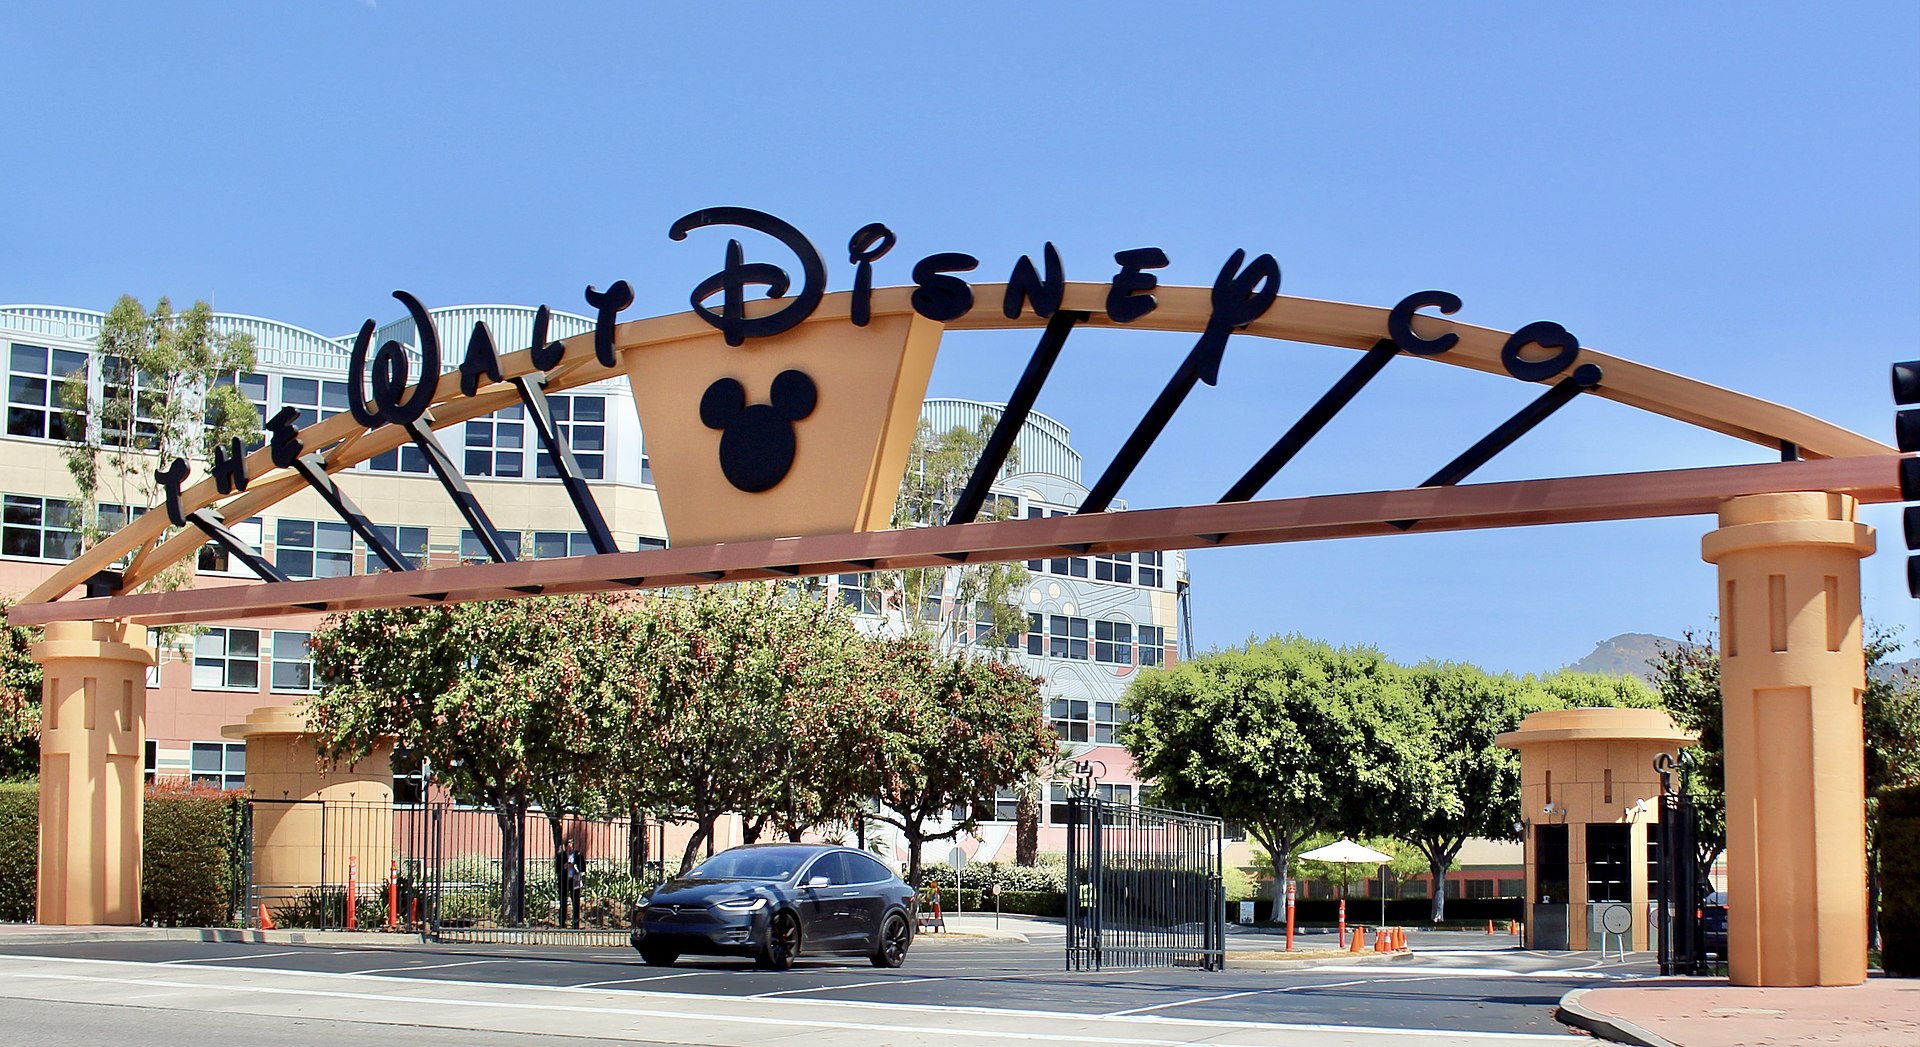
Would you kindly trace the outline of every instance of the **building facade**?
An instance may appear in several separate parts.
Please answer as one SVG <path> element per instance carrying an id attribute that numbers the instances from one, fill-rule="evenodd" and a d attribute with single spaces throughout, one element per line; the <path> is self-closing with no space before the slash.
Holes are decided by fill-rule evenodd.
<path id="1" fill-rule="evenodd" d="M 1139 784 L 1114 734 L 1126 717 L 1119 697 L 1137 672 L 1172 663 L 1179 648 L 1179 597 L 1187 582 L 1183 555 L 1147 552 L 1031 561 L 1021 599 L 1029 629 L 996 655 L 1010 657 L 1041 678 L 1055 730 L 1092 787 L 1108 797 L 1137 802 Z M 0 594 L 24 594 L 77 554 L 88 513 L 109 529 L 144 510 L 145 496 L 101 486 L 99 506 L 79 506 L 62 456 L 66 432 L 61 389 L 77 375 L 99 397 L 104 368 L 95 346 L 105 314 L 80 308 L 0 305 L 0 348 L 8 367 L 7 425 L 0 441 Z M 262 707 L 293 705 L 316 688 L 307 641 L 320 615 L 213 624 L 160 652 L 160 663 L 149 675 L 146 776 L 182 777 L 236 789 L 245 783 L 245 745 L 221 734 Z M 520 405 L 439 432 L 449 453 L 517 557 L 545 559 L 593 552 Z M 625 380 L 610 380 L 549 397 L 555 422 L 563 429 L 621 550 L 661 548 L 669 541 L 630 387 Z M 254 371 L 220 379 L 235 385 L 265 418 L 291 406 L 304 426 L 347 410 L 347 358 L 353 341 L 251 316 L 215 313 L 216 329 L 252 338 L 258 358 Z M 482 546 L 410 444 L 342 473 L 342 486 L 405 556 L 425 566 L 483 558 Z M 275 505 L 272 514 L 228 525 L 292 580 L 381 570 L 378 559 L 312 490 Z M 1017 465 L 994 486 L 1004 510 L 1028 517 L 1069 514 L 1086 493 L 1066 426 L 1035 413 L 1020 433 Z M 484 321 L 503 348 L 530 343 L 536 310 L 516 305 L 474 305 L 432 310 L 444 342 Z M 869 629 L 885 629 L 900 613 L 870 575 L 844 575 L 819 581 L 821 594 L 845 604 Z M 982 831 L 963 848 L 980 859 L 1011 858 L 1014 794 L 981 801 Z M 998 417 L 996 405 L 945 399 L 928 401 L 921 417 L 936 433 Z M 247 584 L 253 576 L 210 543 L 199 554 L 197 585 Z M 1042 850 L 1061 849 L 1069 781 L 1047 783 Z M 565 338 L 593 329 L 589 317 L 555 312 L 548 337 Z M 379 328 L 374 341 L 414 342 L 413 321 L 404 318 Z M 403 766 L 397 796 L 411 795 Z"/>

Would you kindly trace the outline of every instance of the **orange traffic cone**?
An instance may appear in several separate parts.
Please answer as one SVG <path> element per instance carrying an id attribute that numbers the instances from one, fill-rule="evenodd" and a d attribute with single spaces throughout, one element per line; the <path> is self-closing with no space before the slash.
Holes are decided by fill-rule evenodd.
<path id="1" fill-rule="evenodd" d="M 1396 927 L 1393 934 L 1393 949 L 1396 951 L 1403 951 L 1406 949 L 1404 928 Z"/>
<path id="2" fill-rule="evenodd" d="M 1378 929 L 1375 936 L 1374 950 L 1377 954 L 1388 950 L 1389 938 L 1387 929 L 1383 927 Z"/>
<path id="3" fill-rule="evenodd" d="M 1491 935 L 1495 934 L 1494 921 L 1489 918 L 1487 925 L 1487 934 Z"/>
<path id="4" fill-rule="evenodd" d="M 1351 952 L 1356 953 L 1361 952 L 1365 936 L 1364 928 L 1356 926 L 1353 932 L 1353 936 L 1350 949 Z"/>
<path id="5" fill-rule="evenodd" d="M 267 904 L 263 902 L 259 904 L 259 925 L 262 930 L 275 930 L 276 926 L 270 914 Z"/>
<path id="6" fill-rule="evenodd" d="M 1521 932 L 1521 927 L 1518 921 L 1509 920 L 1509 935 L 1518 936 Z"/>

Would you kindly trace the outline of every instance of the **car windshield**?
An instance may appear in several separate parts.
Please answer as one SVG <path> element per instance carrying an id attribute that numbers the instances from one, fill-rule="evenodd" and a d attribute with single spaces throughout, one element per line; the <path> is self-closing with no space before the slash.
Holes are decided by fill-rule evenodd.
<path id="1" fill-rule="evenodd" d="M 690 878 L 716 879 L 786 880 L 791 878 L 800 865 L 810 856 L 811 852 L 780 848 L 764 849 L 738 848 L 710 858 L 693 869 Z"/>

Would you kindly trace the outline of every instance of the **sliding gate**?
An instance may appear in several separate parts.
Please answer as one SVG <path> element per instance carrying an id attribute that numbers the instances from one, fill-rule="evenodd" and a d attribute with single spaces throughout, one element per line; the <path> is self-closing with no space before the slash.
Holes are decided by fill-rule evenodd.
<path id="1" fill-rule="evenodd" d="M 1097 970 L 1103 967 L 1187 966 L 1217 971 L 1224 966 L 1225 912 L 1221 879 L 1222 820 L 1208 816 L 1121 804 L 1092 797 L 1071 798 L 1067 851 L 1067 968 L 1073 970 Z"/>

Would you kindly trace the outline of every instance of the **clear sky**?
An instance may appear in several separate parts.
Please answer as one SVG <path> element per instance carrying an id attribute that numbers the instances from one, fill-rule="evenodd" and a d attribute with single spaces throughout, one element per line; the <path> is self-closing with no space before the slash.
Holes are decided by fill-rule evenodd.
<path id="1" fill-rule="evenodd" d="M 400 314 L 388 292 L 409 288 L 431 305 L 544 302 L 582 312 L 581 287 L 630 279 L 639 316 L 675 312 L 720 259 L 719 233 L 669 242 L 668 223 L 700 206 L 753 206 L 793 221 L 828 255 L 830 288 L 850 286 L 844 242 L 859 225 L 884 220 L 901 238 L 875 282 L 906 284 L 912 261 L 937 250 L 974 253 L 988 282 L 1051 239 L 1071 279 L 1106 280 L 1115 250 L 1164 247 L 1167 284 L 1207 284 L 1234 247 L 1279 258 L 1285 293 L 1379 305 L 1431 286 L 1463 296 L 1461 319 L 1506 330 L 1555 319 L 1593 348 L 1779 402 L 1891 442 L 1888 364 L 1920 355 L 1913 331 L 1920 281 L 1920 5 L 1162 4 L 690 5 L 314 2 L 8 5 L 0 20 L 10 70 L 0 112 L 8 157 L 0 169 L 0 301 L 106 307 L 121 293 L 194 299 L 335 334 Z M 1200 648 L 1286 631 L 1521 672 L 1554 669 L 1621 631 L 1675 634 L 1713 624 L 1712 568 L 1698 558 L 1705 517 L 1200 551 L 1190 557 Z M 1538 392 L 1512 380 L 1407 359 L 1392 367 L 1265 492 L 1271 497 L 1413 486 Z M 1136 508 L 1214 500 L 1354 358 L 1351 351 L 1240 339 L 1229 347 L 1219 388 L 1198 390 L 1121 494 Z M 1768 461 L 1767 450 L 1583 397 L 1474 477 L 1495 480 Z M 1071 342 L 1038 407 L 1069 425 L 1093 479 L 1186 351 L 1190 338 L 1088 331 Z M 932 393 L 1004 400 L 1032 345 L 1023 334 L 949 337 Z M 1868 509 L 1883 551 L 1863 563 L 1868 618 L 1911 627 L 1897 508 Z"/>

